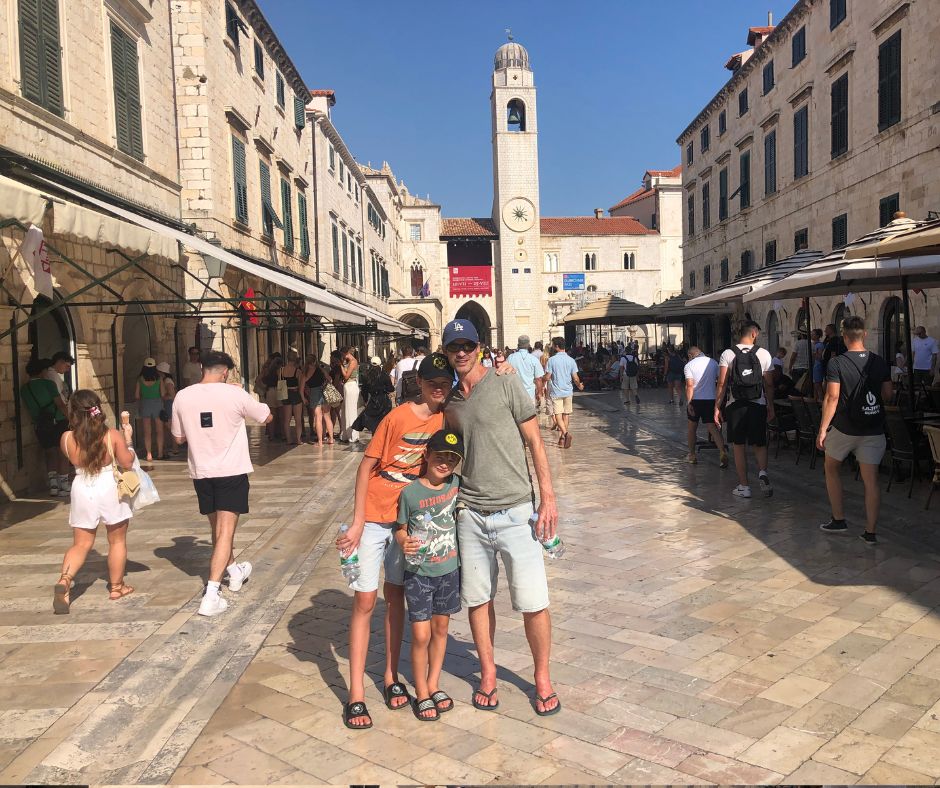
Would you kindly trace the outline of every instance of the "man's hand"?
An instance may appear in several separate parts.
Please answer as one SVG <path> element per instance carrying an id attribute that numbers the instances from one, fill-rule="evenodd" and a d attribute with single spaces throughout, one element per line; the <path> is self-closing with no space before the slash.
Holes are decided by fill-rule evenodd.
<path id="1" fill-rule="evenodd" d="M 553 538 L 557 532 L 557 527 L 558 513 L 555 498 L 541 500 L 538 510 L 538 521 L 535 528 L 537 538 L 541 541 Z"/>
<path id="2" fill-rule="evenodd" d="M 772 401 L 768 399 L 767 410 L 767 415 L 768 421 L 775 421 L 775 408 Z"/>
<path id="3" fill-rule="evenodd" d="M 515 368 L 507 361 L 502 363 L 495 371 L 497 376 L 512 374 L 516 374 L 517 372 Z"/>
<path id="4" fill-rule="evenodd" d="M 581 391 L 583 392 L 585 387 L 583 383 L 582 382 L 578 382 L 577 384 L 579 391 Z"/>
<path id="5" fill-rule="evenodd" d="M 825 431 L 820 431 L 817 436 L 816 442 L 816 446 L 821 452 L 825 452 L 825 443 L 827 432 Z"/>
<path id="6" fill-rule="evenodd" d="M 714 413 L 713 418 L 716 426 L 720 428 L 722 424 L 721 411 L 720 407 L 716 407 Z"/>
<path id="7" fill-rule="evenodd" d="M 357 523 L 354 521 L 346 532 L 340 535 L 337 539 L 335 544 L 344 557 L 348 557 L 358 546 L 361 539 L 364 528 L 364 522 Z"/>

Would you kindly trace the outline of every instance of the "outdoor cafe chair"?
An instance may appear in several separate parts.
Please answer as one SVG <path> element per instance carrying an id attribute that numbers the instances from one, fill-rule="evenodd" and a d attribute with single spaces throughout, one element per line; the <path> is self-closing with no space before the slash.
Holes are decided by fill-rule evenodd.
<path id="1" fill-rule="evenodd" d="M 923 451 L 918 449 L 913 442 L 909 428 L 902 414 L 897 408 L 885 406 L 885 425 L 888 441 L 891 460 L 891 465 L 887 489 L 888 493 L 902 465 L 910 465 L 910 480 L 907 498 L 912 496 L 915 479 L 919 477 L 919 469 L 918 460 L 928 458 Z"/>
<path id="2" fill-rule="evenodd" d="M 929 509 L 930 502 L 934 491 L 940 484 L 940 427 L 925 425 L 923 428 L 928 440 L 932 456 L 934 468 L 929 490 L 924 509 Z"/>
<path id="3" fill-rule="evenodd" d="M 789 439 L 788 434 L 791 432 L 798 433 L 798 424 L 792 408 L 781 408 L 779 407 L 775 409 L 776 417 L 774 421 L 768 423 L 767 427 L 769 436 L 776 439 L 775 459 L 779 456 L 781 437 L 786 438 L 789 446 Z"/>
<path id="4" fill-rule="evenodd" d="M 793 406 L 793 412 L 797 426 L 796 431 L 797 450 L 795 463 L 799 464 L 803 446 L 808 444 L 810 455 L 810 467 L 814 469 L 817 450 L 815 442 L 816 436 L 804 398 L 796 395 L 790 395 L 789 399 Z"/>

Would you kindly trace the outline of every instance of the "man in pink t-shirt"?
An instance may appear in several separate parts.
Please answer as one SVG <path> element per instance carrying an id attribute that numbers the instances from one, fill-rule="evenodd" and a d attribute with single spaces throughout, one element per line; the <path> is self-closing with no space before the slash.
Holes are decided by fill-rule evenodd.
<path id="1" fill-rule="evenodd" d="M 236 563 L 232 547 L 239 515 L 248 512 L 249 474 L 253 471 L 245 425 L 246 417 L 264 425 L 273 419 L 267 404 L 258 402 L 240 387 L 228 384 L 227 379 L 235 364 L 228 354 L 211 351 L 203 355 L 203 374 L 201 382 L 179 391 L 173 404 L 171 430 L 178 443 L 189 442 L 188 463 L 201 514 L 208 516 L 212 531 L 213 548 L 206 591 L 199 609 L 201 615 L 214 616 L 226 611 L 227 603 L 219 594 L 222 577 L 228 571 L 230 591 L 238 591 L 251 573 L 251 564 L 247 562 Z"/>

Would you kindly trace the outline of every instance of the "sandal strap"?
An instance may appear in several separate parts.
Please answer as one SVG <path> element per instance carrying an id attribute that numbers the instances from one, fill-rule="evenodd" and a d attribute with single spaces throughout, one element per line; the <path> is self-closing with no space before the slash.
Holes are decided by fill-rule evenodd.
<path id="1" fill-rule="evenodd" d="M 430 699 L 436 703 L 438 703 L 449 700 L 452 700 L 450 696 L 445 692 L 441 690 L 438 690 L 430 696 Z"/>
<path id="2" fill-rule="evenodd" d="M 408 696 L 407 688 L 402 682 L 395 682 L 385 687 L 386 695 L 396 697 L 404 697 Z"/>
<path id="3" fill-rule="evenodd" d="M 416 708 L 419 713 L 433 709 L 436 709 L 436 705 L 431 698 L 425 698 L 427 699 L 417 701 Z"/>
<path id="4" fill-rule="evenodd" d="M 370 716 L 365 703 L 363 702 L 353 702 L 346 705 L 347 718 L 366 716 Z"/>

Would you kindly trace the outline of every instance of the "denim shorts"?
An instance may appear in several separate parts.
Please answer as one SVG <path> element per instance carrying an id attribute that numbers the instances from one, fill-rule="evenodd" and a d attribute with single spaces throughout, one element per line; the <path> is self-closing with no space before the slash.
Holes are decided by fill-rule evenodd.
<path id="1" fill-rule="evenodd" d="M 360 570 L 360 577 L 348 586 L 354 591 L 369 592 L 378 590 L 380 570 L 384 565 L 386 582 L 400 586 L 404 584 L 404 555 L 394 536 L 395 523 L 384 523 L 366 522 L 358 547 Z"/>
<path id="2" fill-rule="evenodd" d="M 460 591 L 460 568 L 439 576 L 425 576 L 412 572 L 406 572 L 404 579 L 404 592 L 408 607 L 409 621 L 414 622 L 429 621 L 433 615 L 453 615 L 461 610 Z"/>
<path id="3" fill-rule="evenodd" d="M 461 600 L 467 607 L 476 607 L 494 599 L 497 591 L 498 567 L 497 557 L 501 558 L 506 574 L 513 609 L 518 612 L 537 612 L 549 606 L 547 582 L 542 547 L 528 521 L 533 512 L 533 505 L 528 501 L 510 508 L 487 515 L 469 508 L 458 509 L 457 523 L 461 568 Z"/>

